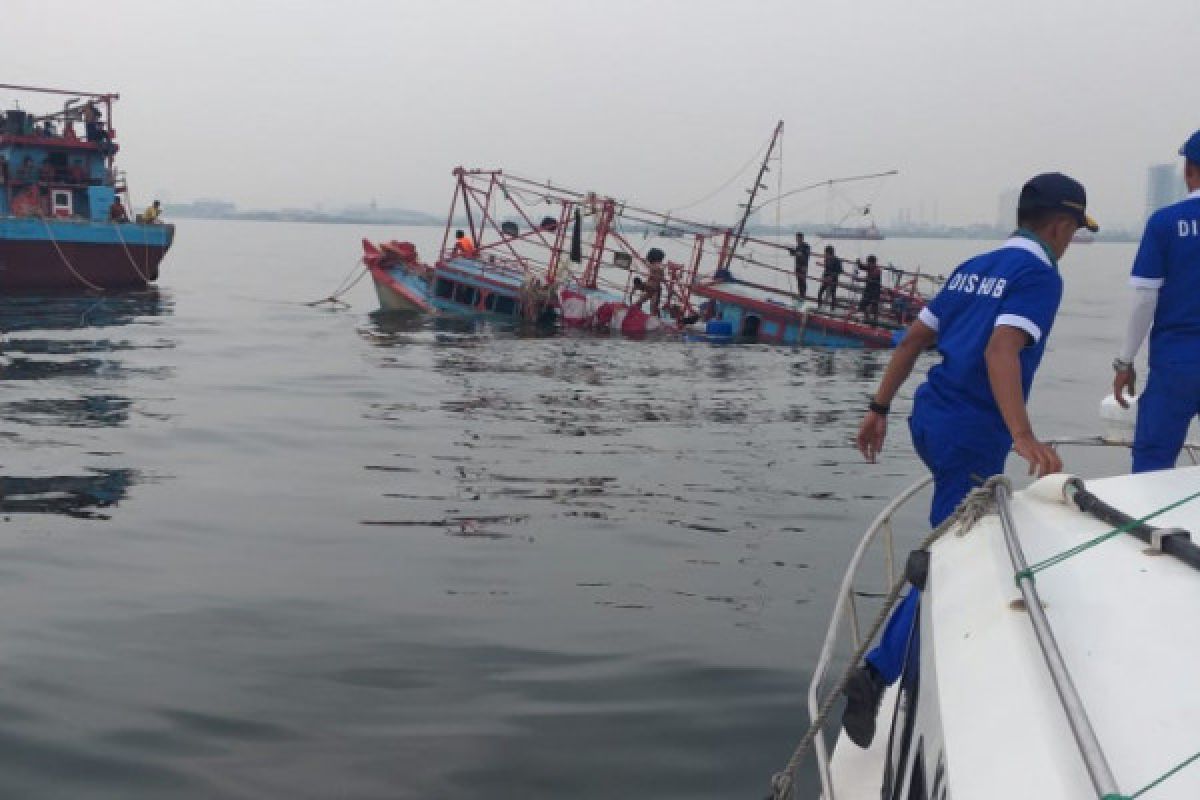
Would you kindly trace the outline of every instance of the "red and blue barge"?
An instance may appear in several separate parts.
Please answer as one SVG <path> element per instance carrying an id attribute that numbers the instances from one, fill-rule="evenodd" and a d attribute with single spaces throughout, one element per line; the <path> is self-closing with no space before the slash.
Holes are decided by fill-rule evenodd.
<path id="1" fill-rule="evenodd" d="M 158 279 L 160 264 L 173 241 L 174 225 L 128 219 L 129 193 L 123 172 L 116 170 L 115 157 L 120 148 L 112 121 L 112 106 L 120 95 L 0 84 L 0 96 L 12 96 L 14 107 L 0 113 L 0 291 L 100 290 L 144 287 Z M 15 107 L 27 95 L 65 97 L 62 106 L 38 112 Z"/>

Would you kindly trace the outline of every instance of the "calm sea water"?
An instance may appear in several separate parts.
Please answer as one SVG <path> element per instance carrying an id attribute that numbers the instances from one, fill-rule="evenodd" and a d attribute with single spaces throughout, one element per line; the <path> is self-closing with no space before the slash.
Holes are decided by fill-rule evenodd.
<path id="1" fill-rule="evenodd" d="M 184 220 L 156 291 L 119 296 L 1 299 L 3 353 L 0 602 L 0 797 L 357 798 L 759 798 L 805 728 L 804 691 L 843 567 L 862 529 L 889 497 L 920 475 L 899 414 L 882 464 L 864 465 L 850 441 L 889 354 L 582 337 L 529 338 L 501 329 L 379 317 L 369 280 L 353 287 L 348 311 L 309 308 L 355 266 L 360 238 L 410 238 L 429 253 L 441 231 Z M 1091 434 L 1124 322 L 1130 245 L 1077 245 L 1064 262 L 1067 296 L 1032 398 L 1033 418 L 1042 434 Z M 871 243 L 884 259 L 940 272 L 993 243 L 907 240 Z M 1123 471 L 1125 458 L 1090 454 L 1067 461 L 1084 476 Z M 917 508 L 903 536 L 921 534 Z"/>

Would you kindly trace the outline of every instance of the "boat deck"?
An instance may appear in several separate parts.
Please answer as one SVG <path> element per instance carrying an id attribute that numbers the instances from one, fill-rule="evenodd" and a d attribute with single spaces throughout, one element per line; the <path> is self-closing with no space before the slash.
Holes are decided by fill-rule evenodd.
<path id="1" fill-rule="evenodd" d="M 963 536 L 946 536 L 934 546 L 928 606 L 921 613 L 933 635 L 928 651 L 935 673 L 952 794 L 975 799 L 1023 797 L 1091 797 L 1095 794 L 1028 617 L 1018 602 L 1019 594 L 998 518 L 990 515 Z M 1036 574 L 1036 583 L 1050 625 L 1113 774 L 1122 791 L 1130 795 L 1200 749 L 1200 692 L 1195 691 L 1191 673 L 1200 656 L 1200 628 L 1194 613 L 1200 606 L 1200 573 L 1177 560 L 1151 551 L 1133 536 L 1120 535 Z M 1026 491 L 1013 495 L 1011 514 L 1028 562 L 1032 565 L 1110 530 L 1111 526 L 1065 505 Z M 1200 488 L 1200 466 L 1089 482 L 1089 490 L 1136 518 L 1189 496 Z M 1199 767 L 1182 771 L 1154 791 L 1155 800 L 1200 797 Z M 1200 531 L 1199 500 L 1155 517 L 1153 525 Z"/>

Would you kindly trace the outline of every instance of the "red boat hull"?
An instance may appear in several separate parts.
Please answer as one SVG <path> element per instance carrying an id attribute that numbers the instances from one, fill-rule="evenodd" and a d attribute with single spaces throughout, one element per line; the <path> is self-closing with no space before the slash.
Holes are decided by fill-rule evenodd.
<path id="1" fill-rule="evenodd" d="M 111 289 L 144 287 L 158 278 L 159 266 L 169 246 L 134 244 L 77 242 L 38 240 L 0 239 L 0 291 L 74 290 L 96 288 Z"/>

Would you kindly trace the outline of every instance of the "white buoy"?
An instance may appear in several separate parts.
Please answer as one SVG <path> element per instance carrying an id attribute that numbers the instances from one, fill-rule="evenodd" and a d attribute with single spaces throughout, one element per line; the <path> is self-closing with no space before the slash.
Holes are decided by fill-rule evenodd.
<path id="1" fill-rule="evenodd" d="M 1137 396 L 1125 396 L 1129 408 L 1122 408 L 1113 395 L 1109 394 L 1102 401 L 1100 405 L 1100 417 L 1104 424 L 1104 438 L 1107 443 L 1130 445 L 1133 440 L 1137 414 Z"/>

